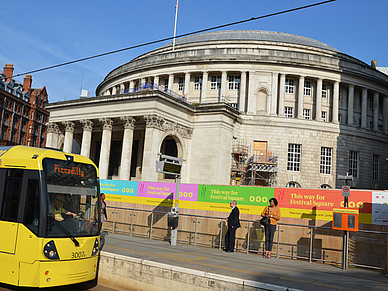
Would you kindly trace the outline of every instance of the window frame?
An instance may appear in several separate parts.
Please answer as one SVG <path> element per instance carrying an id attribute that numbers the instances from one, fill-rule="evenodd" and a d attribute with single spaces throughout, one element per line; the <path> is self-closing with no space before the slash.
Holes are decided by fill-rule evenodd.
<path id="1" fill-rule="evenodd" d="M 211 75 L 210 78 L 211 78 L 210 89 L 211 90 L 220 90 L 221 88 L 221 75 Z"/>
<path id="2" fill-rule="evenodd" d="M 359 168 L 358 170 L 359 162 L 359 152 L 350 150 L 349 153 L 349 175 L 353 176 L 353 178 L 358 178 L 358 174 Z"/>
<path id="3" fill-rule="evenodd" d="M 285 93 L 288 94 L 294 94 L 295 92 L 295 86 L 294 79 L 287 79 L 286 77 L 285 86 Z"/>
<path id="4" fill-rule="evenodd" d="M 321 147 L 321 151 L 320 168 L 320 172 L 321 174 L 330 175 L 332 174 L 332 166 L 333 152 L 333 148 L 327 147 Z"/>
<path id="5" fill-rule="evenodd" d="M 304 119 L 309 120 L 311 120 L 311 110 L 309 109 L 303 109 L 303 115 Z"/>
<path id="6" fill-rule="evenodd" d="M 304 96 L 311 96 L 311 82 L 306 80 L 305 79 L 304 86 Z"/>
<path id="7" fill-rule="evenodd" d="M 294 117 L 293 114 L 293 107 L 291 107 L 285 106 L 284 109 L 284 113 L 285 117 L 289 118 L 293 118 Z"/>
<path id="8" fill-rule="evenodd" d="M 241 77 L 237 75 L 229 75 L 228 78 L 228 90 L 239 90 L 240 88 Z"/>
<path id="9" fill-rule="evenodd" d="M 300 144 L 295 144 L 289 143 L 288 146 L 288 150 L 287 167 L 287 171 L 296 172 L 300 172 L 301 170 L 302 145 Z"/>

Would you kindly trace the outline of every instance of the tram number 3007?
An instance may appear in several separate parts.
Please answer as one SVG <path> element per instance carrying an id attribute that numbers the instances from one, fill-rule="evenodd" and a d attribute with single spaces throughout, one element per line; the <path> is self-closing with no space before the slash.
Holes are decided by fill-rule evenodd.
<path id="1" fill-rule="evenodd" d="M 82 252 L 72 252 L 71 254 L 71 258 L 74 259 L 84 258 L 85 256 L 85 255 L 84 251 L 80 251 Z"/>

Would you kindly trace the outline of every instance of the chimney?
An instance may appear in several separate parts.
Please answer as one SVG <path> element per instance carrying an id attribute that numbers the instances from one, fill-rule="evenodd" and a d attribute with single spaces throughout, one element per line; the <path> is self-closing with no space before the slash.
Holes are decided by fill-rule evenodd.
<path id="1" fill-rule="evenodd" d="M 371 65 L 372 68 L 376 69 L 377 65 L 377 60 L 372 60 Z"/>
<path id="2" fill-rule="evenodd" d="M 32 76 L 30 75 L 25 75 L 25 76 L 23 84 L 23 91 L 29 92 L 30 88 L 31 90 L 32 80 Z"/>
<path id="3" fill-rule="evenodd" d="M 14 68 L 13 69 L 13 64 L 5 64 L 5 66 L 3 70 L 3 73 L 6 77 L 6 82 L 10 82 L 12 79 Z"/>

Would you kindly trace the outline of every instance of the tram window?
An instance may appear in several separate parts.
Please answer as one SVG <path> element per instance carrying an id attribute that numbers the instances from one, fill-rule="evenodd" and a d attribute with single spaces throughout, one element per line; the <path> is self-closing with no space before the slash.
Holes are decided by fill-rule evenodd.
<path id="1" fill-rule="evenodd" d="M 4 194 L 3 199 L 1 219 L 9 221 L 17 221 L 17 219 L 21 189 L 23 173 L 23 170 L 15 169 L 8 169 L 5 182 Z"/>
<path id="2" fill-rule="evenodd" d="M 29 179 L 28 182 L 25 208 L 24 217 L 23 223 L 32 231 L 36 234 L 38 234 L 39 218 L 39 180 L 37 179 Z"/>

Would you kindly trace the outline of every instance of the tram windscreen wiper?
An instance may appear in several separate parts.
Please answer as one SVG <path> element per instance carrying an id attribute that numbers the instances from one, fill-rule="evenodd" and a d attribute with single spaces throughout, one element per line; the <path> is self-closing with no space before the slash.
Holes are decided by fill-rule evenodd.
<path id="1" fill-rule="evenodd" d="M 56 221 L 54 216 L 51 214 L 47 214 L 47 217 L 58 226 L 59 229 L 63 231 L 66 235 L 68 235 L 71 240 L 72 240 L 75 245 L 75 246 L 79 246 L 79 243 L 73 235 L 64 227 L 57 221 Z"/>

